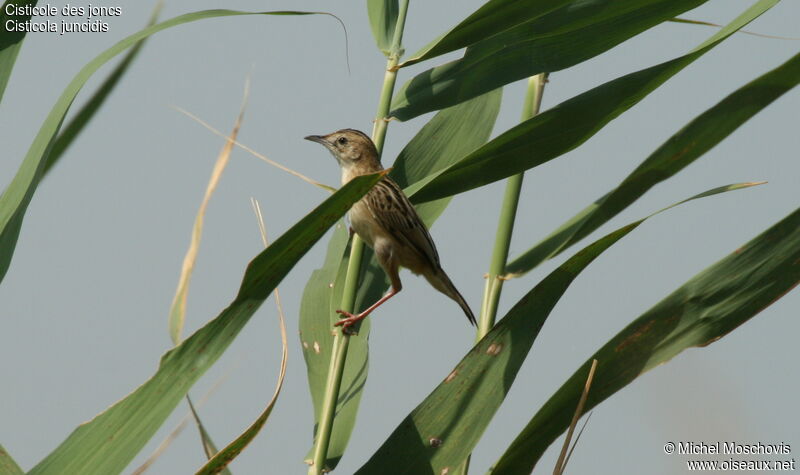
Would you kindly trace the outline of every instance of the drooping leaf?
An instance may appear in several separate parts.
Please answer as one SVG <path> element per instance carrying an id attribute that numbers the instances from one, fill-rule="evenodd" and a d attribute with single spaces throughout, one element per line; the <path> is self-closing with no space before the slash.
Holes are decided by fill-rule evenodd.
<path id="1" fill-rule="evenodd" d="M 411 79 L 395 94 L 390 115 L 404 121 L 424 113 L 449 106 L 509 83 L 541 73 L 559 71 L 589 59 L 644 31 L 702 4 L 708 0 L 630 0 L 622 2 L 613 0 L 581 0 L 571 2 L 559 9 L 532 21 L 526 22 L 469 46 L 462 58 L 422 72 Z"/>
<path id="2" fill-rule="evenodd" d="M 230 10 L 206 10 L 182 15 L 144 29 L 125 38 L 100 54 L 82 68 L 67 86 L 46 118 L 37 134 L 15 176 L 0 197 L 0 282 L 5 275 L 10 264 L 27 207 L 41 179 L 55 140 L 65 116 L 76 96 L 86 82 L 98 69 L 112 58 L 153 34 L 173 26 L 209 18 L 244 15 L 304 15 L 317 14 L 312 12 L 242 12 Z"/>
<path id="3" fill-rule="evenodd" d="M 19 8 L 31 7 L 36 6 L 38 0 L 7 0 L 3 5 L 0 14 L 0 102 L 1 102 L 15 62 L 23 41 L 26 34 L 24 31 L 10 31 L 7 25 L 11 21 L 14 25 L 31 20 L 31 15 L 17 15 L 11 16 L 6 13 L 7 9 L 12 4 Z M 15 13 L 20 10 L 14 9 Z"/>
<path id="4" fill-rule="evenodd" d="M 148 471 L 153 465 L 173 444 L 186 428 L 194 417 L 190 409 L 181 419 L 142 463 L 130 471 L 130 475 L 142 475 Z M 225 374 L 222 378 L 216 380 L 212 385 L 198 401 L 195 408 L 201 408 L 208 400 L 214 392 L 221 387 L 226 380 L 229 374 Z"/>
<path id="5" fill-rule="evenodd" d="M 216 160 L 203 197 L 194 221 L 189 246 L 184 258 L 175 295 L 169 312 L 168 325 L 170 336 L 174 344 L 179 344 L 186 317 L 186 307 L 191 279 L 199 250 L 206 211 L 212 195 L 217 187 L 228 162 L 244 117 L 249 94 L 249 77 L 245 83 L 243 98 L 238 115 L 231 131 Z M 210 434 L 201 419 L 188 393 L 186 399 L 200 436 L 202 446 L 209 461 L 217 455 L 219 451 Z M 223 475 L 232 475 L 226 464 L 217 464 L 214 472 Z"/>
<path id="6" fill-rule="evenodd" d="M 711 344 L 724 336 L 783 296 L 800 282 L 800 208 L 754 239 L 694 277 L 630 324 L 587 360 L 540 409 L 505 452 L 490 472 L 497 475 L 529 474 L 545 450 L 566 428 L 580 394 L 587 369 L 593 359 L 598 359 L 599 363 L 585 409 L 589 410 L 627 385 L 643 373 L 669 360 L 687 348 Z"/>
<path id="7" fill-rule="evenodd" d="M 266 423 L 282 390 L 288 359 L 288 341 L 286 327 L 286 321 L 279 292 L 276 286 L 274 293 L 275 301 L 279 317 L 279 322 L 281 341 L 281 360 L 277 384 L 272 396 L 265 408 L 255 421 L 241 434 L 215 455 L 198 471 L 196 475 L 208 475 L 222 473 L 230 475 L 230 471 L 226 467 L 233 460 L 252 442 Z M 258 201 L 253 198 L 252 202 L 256 213 L 264 245 L 268 246 L 266 230 Z"/>
<path id="8" fill-rule="evenodd" d="M 382 173 L 357 178 L 343 187 L 286 232 L 270 246 L 251 261 L 247 268 L 237 296 L 222 313 L 162 357 L 158 371 L 151 378 L 129 395 L 87 423 L 81 425 L 55 450 L 31 470 L 30 474 L 99 473 L 118 473 L 124 469 L 165 420 L 194 383 L 222 354 L 271 292 L 296 263 L 327 230 L 333 224 L 382 177 Z"/>
<path id="9" fill-rule="evenodd" d="M 370 24 L 374 38 L 379 49 L 387 56 L 390 54 L 390 49 L 398 15 L 398 0 L 367 0 L 367 7 Z"/>
<path id="10" fill-rule="evenodd" d="M 238 114 L 231 131 L 217 157 L 193 224 L 189 246 L 184 257 L 176 291 L 169 311 L 168 322 L 168 327 L 171 339 L 176 344 L 180 341 L 183 328 L 185 323 L 187 302 L 191 279 L 198 255 L 203 229 L 206 211 L 211 198 L 218 185 L 222 175 L 228 163 L 243 120 L 249 94 L 249 78 L 245 84 L 243 100 Z M 205 442 L 204 430 L 194 409 L 192 409 Z"/>
<path id="11" fill-rule="evenodd" d="M 512 307 L 503 319 L 482 339 L 471 350 L 452 371 L 400 424 L 369 460 L 356 473 L 360 475 L 383 474 L 434 474 L 447 473 L 459 466 L 471 452 L 507 394 L 538 333 L 552 309 L 572 282 L 596 257 L 645 221 L 647 217 L 616 230 L 584 248 L 547 276 Z M 749 186 L 752 184 L 740 184 L 717 188 L 695 196 L 667 208 L 695 199 Z M 393 467 L 388 473 L 386 467 Z"/>
<path id="12" fill-rule="evenodd" d="M 390 176 L 403 187 L 443 168 L 487 141 L 499 111 L 502 90 L 498 90 L 436 114 L 406 146 L 395 161 Z M 315 422 L 319 420 L 333 343 L 331 327 L 339 317 L 334 313 L 341 301 L 349 253 L 348 234 L 343 224 L 334 231 L 323 266 L 314 272 L 306 285 L 300 310 L 301 341 L 307 366 L 309 386 L 315 411 Z M 333 470 L 344 452 L 353 429 L 363 387 L 367 377 L 368 363 L 368 337 L 371 318 L 367 318 L 362 324 L 357 335 L 351 336 L 341 388 L 340 401 L 337 408 L 328 453 L 327 466 Z M 355 309 L 362 310 L 378 299 L 389 285 L 384 273 L 372 257 L 372 251 L 367 248 L 364 252 Z M 419 206 L 417 211 L 429 227 L 449 203 L 447 198 Z M 313 456 L 313 446 L 306 458 Z"/>
<path id="13" fill-rule="evenodd" d="M 202 446 L 207 458 L 211 461 L 219 451 L 201 419 L 194 404 L 187 393 L 186 400 L 188 405 L 193 419 L 198 429 Z M 227 465 L 221 465 L 216 473 L 224 475 L 232 475 L 230 471 L 227 469 Z"/>
<path id="14" fill-rule="evenodd" d="M 410 187 L 408 191 L 414 202 L 419 203 L 463 192 L 527 170 L 559 156 L 575 148 L 590 138 L 609 122 L 630 108 L 670 78 L 714 47 L 726 38 L 776 4 L 780 0 L 760 0 L 692 52 L 680 57 L 608 82 L 568 100 L 508 130 L 471 154 L 442 171 Z"/>
<path id="15" fill-rule="evenodd" d="M 673 176 L 695 161 L 733 132 L 741 125 L 800 82 L 800 53 L 782 65 L 743 86 L 697 117 L 670 138 L 655 151 L 613 190 L 600 198 L 563 224 L 540 242 L 507 265 L 506 272 L 513 275 L 524 274 L 544 261 L 557 255 L 607 222 L 657 184 Z"/>

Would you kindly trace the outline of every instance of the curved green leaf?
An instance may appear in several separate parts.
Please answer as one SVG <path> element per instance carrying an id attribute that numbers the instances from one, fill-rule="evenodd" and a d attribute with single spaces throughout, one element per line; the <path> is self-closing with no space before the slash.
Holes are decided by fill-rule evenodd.
<path id="1" fill-rule="evenodd" d="M 372 32 L 378 47 L 387 57 L 390 53 L 391 44 L 399 9 L 398 4 L 398 0 L 367 0 L 367 5 L 368 15 Z"/>
<path id="2" fill-rule="evenodd" d="M 527 170 L 559 156 L 575 148 L 590 138 L 609 122 L 637 103 L 667 80 L 707 52 L 726 38 L 776 4 L 780 0 L 760 0 L 746 11 L 692 52 L 680 57 L 611 81 L 572 98 L 508 130 L 468 156 L 440 172 L 413 186 L 409 191 L 413 202 L 423 202 L 463 192 Z"/>
<path id="3" fill-rule="evenodd" d="M 607 222 L 657 184 L 668 179 L 699 158 L 751 118 L 800 82 L 800 53 L 787 62 L 743 86 L 697 117 L 670 138 L 655 151 L 613 190 L 597 200 L 566 222 L 540 242 L 507 265 L 506 272 L 515 275 L 524 274 L 543 262 L 557 255 Z"/>
<path id="4" fill-rule="evenodd" d="M 550 398 L 518 436 L 489 473 L 496 474 L 529 474 L 547 447 L 568 427 L 576 404 L 582 392 L 586 372 L 593 358 L 599 362 L 585 408 L 588 411 L 650 369 L 669 360 L 687 348 L 707 345 L 721 338 L 780 298 L 800 282 L 800 208 L 762 234 L 697 275 L 629 325 L 600 349 Z"/>
<path id="5" fill-rule="evenodd" d="M 166 419 L 197 379 L 217 360 L 272 291 L 295 264 L 327 230 L 332 225 L 386 173 L 362 176 L 348 183 L 291 228 L 249 263 L 236 298 L 222 313 L 162 357 L 158 370 L 155 375 L 129 395 L 87 423 L 80 426 L 54 451 L 31 470 L 30 474 L 98 473 L 111 474 L 121 472 Z"/>
<path id="6" fill-rule="evenodd" d="M 370 459 L 357 473 L 361 475 L 391 473 L 395 474 L 446 473 L 461 464 L 471 452 L 507 394 L 538 333 L 552 309 L 575 278 L 599 255 L 650 217 L 672 207 L 691 200 L 752 185 L 740 184 L 719 188 L 697 195 L 614 231 L 584 248 L 547 276 L 512 307 L 503 319 L 483 338 L 473 348 L 444 380 L 401 423 Z M 393 467 L 390 473 L 386 471 L 386 467 Z"/>
<path id="7" fill-rule="evenodd" d="M 396 160 L 390 175 L 402 187 L 441 169 L 480 146 L 488 140 L 499 110 L 502 93 L 500 89 L 436 114 L 405 147 Z M 331 327 L 339 317 L 334 312 L 341 301 L 349 253 L 348 234 L 343 224 L 334 231 L 323 266 L 314 272 L 306 285 L 300 309 L 300 336 L 307 368 L 307 375 L 315 413 L 315 422 L 319 419 L 333 343 Z M 362 323 L 358 334 L 350 337 L 339 402 L 336 412 L 326 465 L 331 469 L 335 468 L 346 447 L 353 429 L 362 391 L 368 372 L 368 337 L 371 317 Z M 372 257 L 372 251 L 367 248 L 363 259 L 355 308 L 361 311 L 379 298 L 389 285 L 384 273 Z M 416 209 L 429 227 L 443 211 L 449 202 L 449 197 L 441 200 L 421 205 Z M 313 455 L 313 446 L 306 458 Z M 440 140 L 449 136 L 451 140 Z"/>
<path id="8" fill-rule="evenodd" d="M 7 5 L 13 4 L 19 7 L 34 6 L 37 4 L 37 0 L 7 0 L 3 5 L 0 14 L 0 101 L 1 101 L 9 79 L 20 48 L 26 34 L 25 32 L 9 31 L 5 26 L 8 21 L 23 22 L 30 20 L 31 15 L 11 16 L 6 14 Z"/>
<path id="9" fill-rule="evenodd" d="M 67 112 L 76 96 L 88 79 L 102 66 L 112 58 L 153 34 L 165 29 L 182 24 L 209 18 L 257 14 L 262 15 L 309 15 L 318 13 L 289 11 L 269 12 L 242 12 L 230 10 L 207 10 L 182 15 L 144 29 L 125 38 L 100 54 L 82 68 L 67 86 L 46 118 L 29 149 L 14 178 L 0 197 L 0 280 L 1 282 L 9 267 L 26 209 L 42 177 L 57 134 Z"/>
<path id="10" fill-rule="evenodd" d="M 559 71 L 589 59 L 650 28 L 672 18 L 676 15 L 703 4 L 708 0 L 632 0 L 623 2 L 611 0 L 583 0 L 573 2 L 536 20 L 527 22 L 469 46 L 462 58 L 420 73 L 406 83 L 394 97 L 391 115 L 405 121 L 424 113 L 452 105 L 508 83 L 544 72 Z"/>
<path id="11" fill-rule="evenodd" d="M 575 0 L 490 0 L 458 25 L 430 43 L 410 58 L 397 67 L 403 67 L 447 53 L 457 50 L 490 37 L 515 26 L 535 19 L 566 4 L 571 3 Z"/>
<path id="12" fill-rule="evenodd" d="M 46 176 L 79 134 L 94 116 L 114 89 L 133 61 L 138 55 L 146 40 L 146 38 L 135 44 L 85 104 L 75 114 L 60 131 L 49 154 L 42 175 Z M 155 24 L 159 12 L 163 4 L 159 2 L 153 12 L 147 26 Z"/>

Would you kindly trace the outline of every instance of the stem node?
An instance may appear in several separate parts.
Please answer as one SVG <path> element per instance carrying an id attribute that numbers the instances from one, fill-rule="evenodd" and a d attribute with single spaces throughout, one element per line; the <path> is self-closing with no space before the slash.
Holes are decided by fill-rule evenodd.
<path id="1" fill-rule="evenodd" d="M 334 339 L 327 379 L 326 388 L 317 432 L 313 459 L 308 471 L 308 475 L 320 475 L 331 470 L 324 466 L 327 458 L 338 399 L 351 335 L 337 327 L 333 329 Z M 379 155 L 382 151 L 388 122 L 392 119 L 389 115 L 391 101 L 396 79 L 396 68 L 403 51 L 401 43 L 409 0 L 401 0 L 391 48 L 391 53 L 388 60 L 377 113 L 374 121 L 372 137 Z M 350 312 L 354 311 L 359 276 L 364 244 L 357 234 L 352 236 L 351 249 L 345 280 L 341 309 Z"/>

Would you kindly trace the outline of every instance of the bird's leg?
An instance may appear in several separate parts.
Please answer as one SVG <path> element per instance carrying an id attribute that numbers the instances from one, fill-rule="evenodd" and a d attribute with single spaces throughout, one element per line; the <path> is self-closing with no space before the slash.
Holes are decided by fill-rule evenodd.
<path id="1" fill-rule="evenodd" d="M 385 302 L 402 290 L 402 284 L 399 277 L 399 269 L 398 264 L 393 257 L 393 248 L 385 242 L 377 242 L 373 248 L 377 259 L 379 263 L 386 273 L 391 283 L 391 289 L 388 293 L 362 312 L 356 315 L 343 310 L 336 310 L 336 312 L 345 317 L 333 325 L 337 326 L 341 326 L 344 333 L 351 334 L 348 328 L 367 317 L 373 311 Z"/>
<path id="2" fill-rule="evenodd" d="M 351 326 L 367 317 L 368 315 L 382 304 L 398 293 L 401 290 L 393 286 L 390 292 L 388 293 L 364 311 L 358 314 L 354 314 L 343 310 L 336 310 L 337 313 L 345 317 L 334 324 L 334 326 L 342 326 L 342 331 L 345 333 L 351 334 L 349 328 Z"/>

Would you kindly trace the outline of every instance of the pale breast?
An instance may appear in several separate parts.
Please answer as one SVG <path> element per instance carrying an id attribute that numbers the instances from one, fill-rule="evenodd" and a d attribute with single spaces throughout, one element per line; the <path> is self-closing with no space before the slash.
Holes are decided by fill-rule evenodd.
<path id="1" fill-rule="evenodd" d="M 353 205 L 351 209 L 347 214 L 354 232 L 372 248 L 374 248 L 375 239 L 386 232 L 376 224 L 369 209 L 363 199 Z"/>

